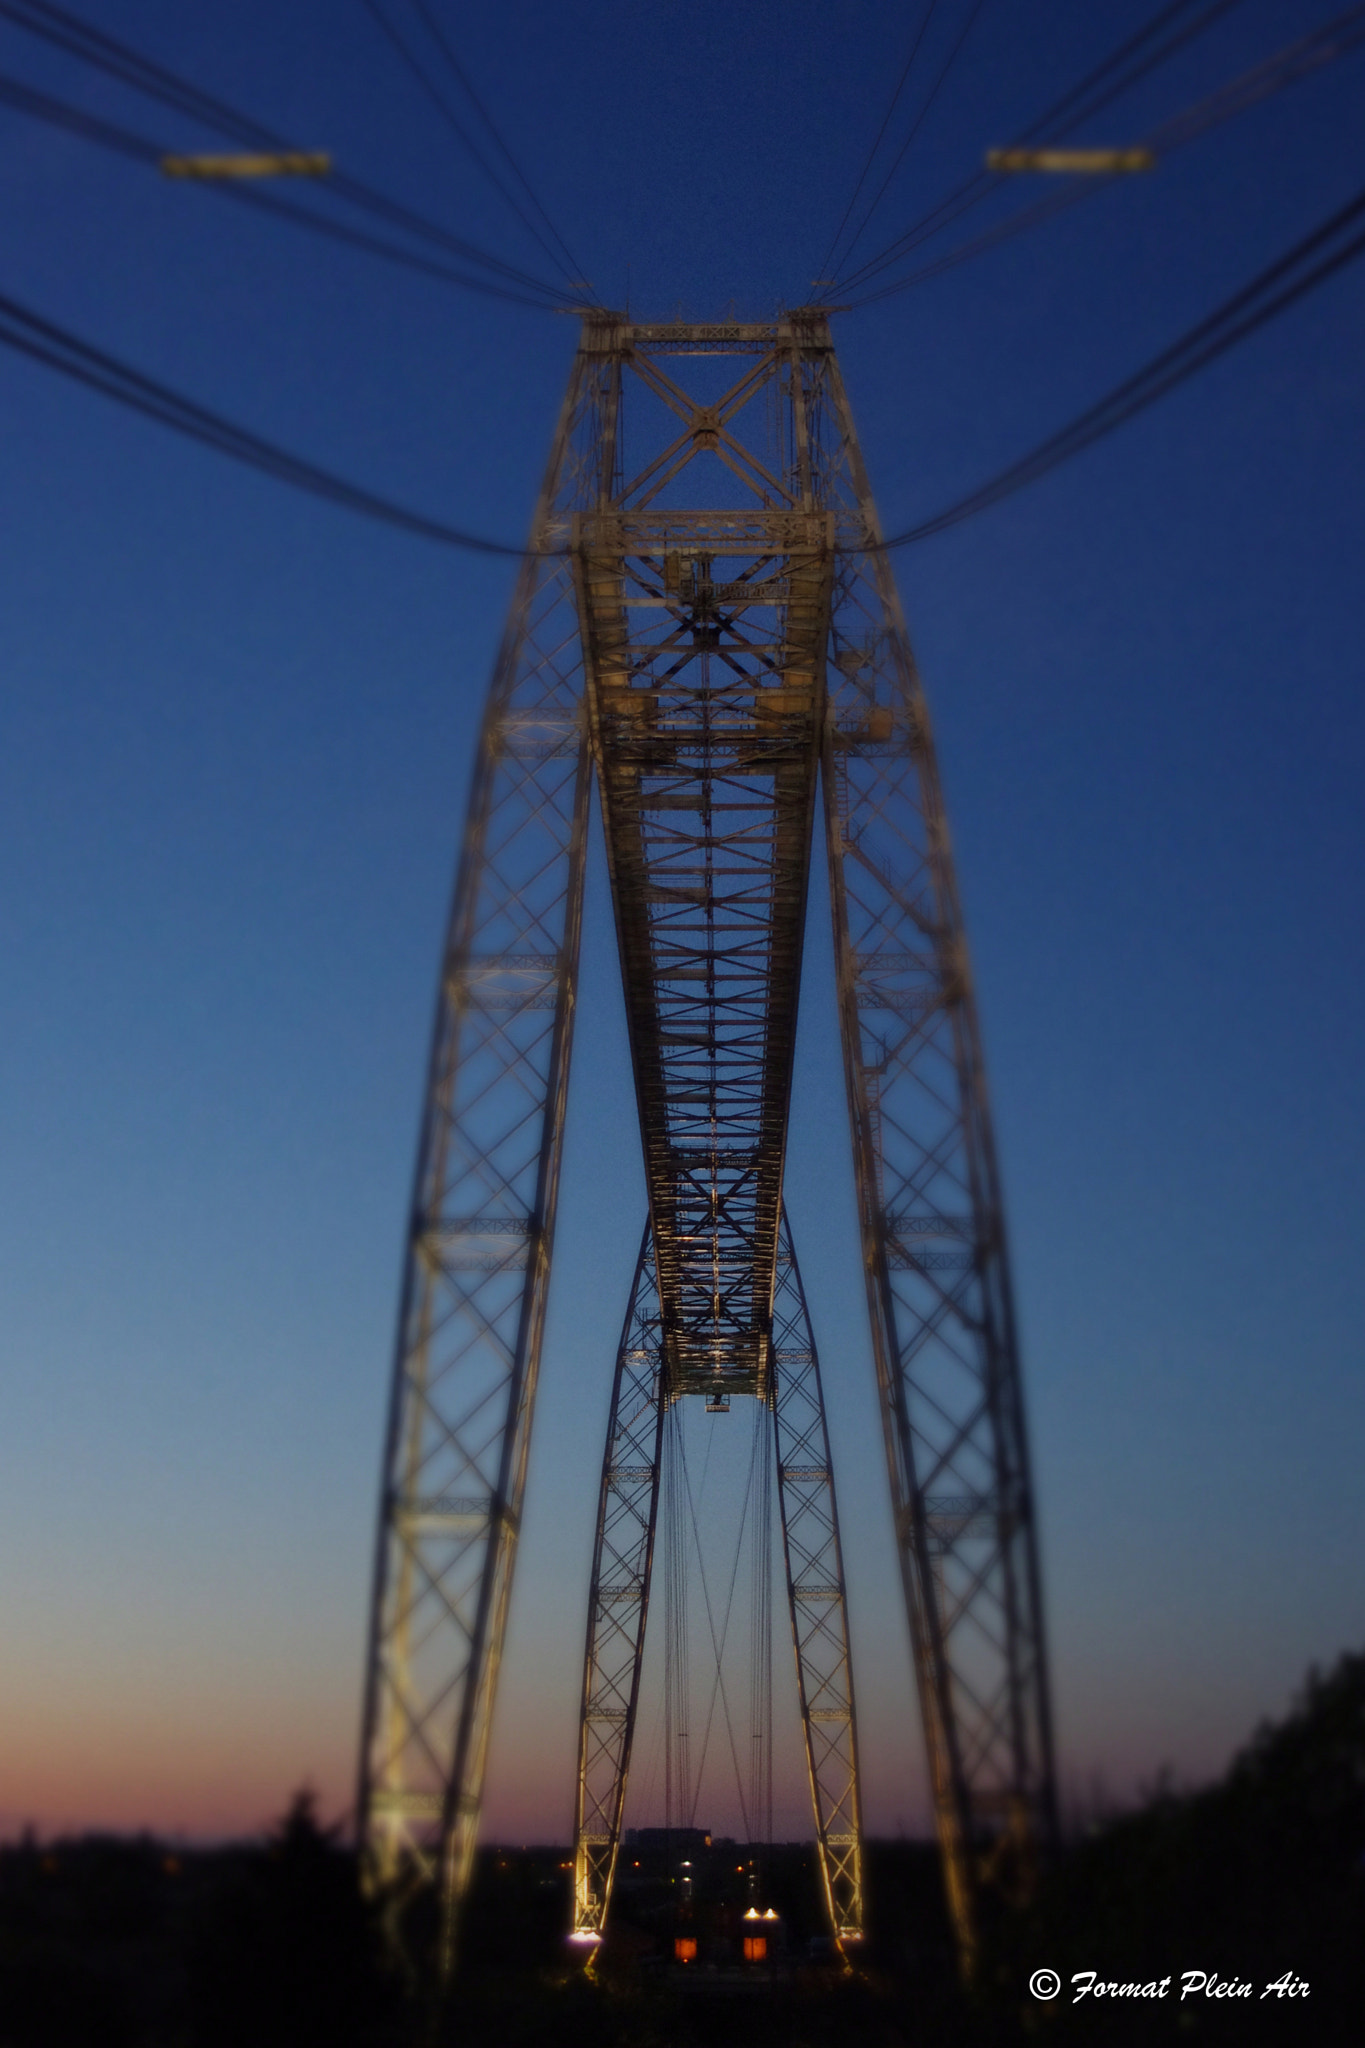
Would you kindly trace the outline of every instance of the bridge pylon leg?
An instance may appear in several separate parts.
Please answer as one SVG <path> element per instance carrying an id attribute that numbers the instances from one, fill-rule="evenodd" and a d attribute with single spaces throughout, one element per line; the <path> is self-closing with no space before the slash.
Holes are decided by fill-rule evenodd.
<path id="1" fill-rule="evenodd" d="M 779 1506 L 801 1714 L 826 1912 L 836 1941 L 859 1939 L 863 1932 L 862 1828 L 855 1709 L 843 1562 L 820 1368 L 785 1210 L 780 1234 L 773 1321 L 771 1401 L 774 1413 Z"/>
<path id="2" fill-rule="evenodd" d="M 589 1944 L 602 1934 L 614 1881 L 637 1709 L 657 1519 L 665 1414 L 662 1333 L 650 1230 L 646 1227 L 616 1362 L 601 1484 L 591 1580 L 580 1726 L 575 1832 L 573 1939 Z"/>
<path id="3" fill-rule="evenodd" d="M 575 596 L 562 533 L 576 509 L 597 499 L 615 385 L 610 366 L 580 354 L 573 372 L 486 708 L 442 968 L 407 1237 L 382 1479 L 356 1813 L 363 1882 L 381 1904 L 392 1947 L 413 1978 L 439 1983 L 451 1973 L 458 1913 L 472 1871 L 493 1706 L 515 1559 L 548 1292 L 574 1013 L 591 773 Z"/>
<path id="4" fill-rule="evenodd" d="M 822 774 L 836 972 L 868 1303 L 895 1523 L 946 1883 L 964 1971 L 970 1974 L 985 1925 L 1028 1886 L 1032 1866 L 1056 1841 L 1055 1779 L 1035 1515 L 1004 1213 L 969 957 L 929 714 L 833 350 L 805 365 L 807 413 L 839 545 L 831 607 Z"/>

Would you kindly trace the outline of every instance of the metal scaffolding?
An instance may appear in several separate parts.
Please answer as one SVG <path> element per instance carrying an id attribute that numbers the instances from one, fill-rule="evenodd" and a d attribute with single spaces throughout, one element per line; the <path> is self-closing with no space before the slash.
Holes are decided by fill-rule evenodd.
<path id="1" fill-rule="evenodd" d="M 819 1368 L 782 1204 L 808 872 L 818 803 L 823 802 L 841 1022 L 867 1287 L 897 1536 L 950 1902 L 968 1966 L 990 1901 L 1019 1891 L 1054 1833 L 1053 1775 L 1032 1504 L 999 1190 L 969 970 L 927 715 L 825 319 L 799 310 L 771 323 L 657 326 L 588 314 L 490 701 L 444 966 L 409 1238 L 380 1523 L 358 1812 L 367 1873 L 399 1938 L 424 1895 L 439 1899 L 443 1969 L 469 1873 L 521 1502 L 549 1269 L 572 1022 L 589 785 L 595 769 L 608 856 L 650 1211 L 616 1368 L 594 1557 L 580 1735 L 575 1930 L 599 1934 L 609 1906 L 639 1688 L 666 1409 L 699 1394 L 717 1414 L 746 1396 L 772 1409 L 790 1612 L 826 1904 L 837 1939 L 862 1929 L 859 1794 L 845 1595 Z"/>

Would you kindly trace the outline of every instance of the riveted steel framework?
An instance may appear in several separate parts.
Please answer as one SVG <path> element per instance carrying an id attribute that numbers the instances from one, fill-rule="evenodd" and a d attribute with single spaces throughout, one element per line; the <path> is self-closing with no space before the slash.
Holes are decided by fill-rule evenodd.
<path id="1" fill-rule="evenodd" d="M 599 498 L 606 366 L 579 358 L 566 400 L 489 697 L 442 969 L 407 1241 L 382 1488 L 361 1751 L 358 1811 L 365 1881 L 384 1901 L 394 1945 L 422 1967 L 430 1937 L 407 1924 L 425 1900 L 438 1900 L 437 1967 L 448 1971 L 457 1905 L 467 1885 L 474 1850 L 489 1728 L 517 1539 L 550 1266 L 573 1016 L 591 773 L 577 616 L 570 567 L 554 550 L 558 520 Z"/>
<path id="2" fill-rule="evenodd" d="M 826 340 L 803 360 L 820 501 L 833 512 L 839 547 L 831 619 L 822 775 L 839 1003 L 871 1326 L 900 1557 L 949 1899 L 965 1964 L 969 1969 L 984 1915 L 1028 1886 L 1036 1860 L 1056 1842 L 1055 1782 L 1035 1524 L 1003 1211 L 971 976 L 930 721 L 833 349 Z"/>
<path id="3" fill-rule="evenodd" d="M 857 1779 L 842 1578 L 814 1346 L 780 1218 L 809 853 L 822 788 L 842 1029 L 871 1323 L 901 1562 L 951 1906 L 969 1960 L 986 1901 L 1020 1883 L 1053 1831 L 1053 1782 L 1033 1516 L 999 1191 L 969 972 L 929 724 L 825 319 L 799 311 L 773 323 L 654 326 L 589 315 L 490 703 L 443 979 L 407 1260 L 380 1538 L 360 1802 L 368 1869 L 398 1913 L 434 1877 L 449 1927 L 469 1870 L 515 1539 L 548 1275 L 570 1035 L 591 748 L 602 802 L 651 1216 L 618 1365 L 599 1522 L 584 1694 L 577 1893 L 580 1926 L 600 1927 L 610 1889 L 639 1673 L 665 1404 L 701 1392 L 715 1410 L 744 1394 L 775 1405 L 785 1549 L 812 1788 L 835 1930 L 851 1933 L 860 1910 Z"/>
<path id="4" fill-rule="evenodd" d="M 777 353 L 766 336 L 741 377 L 706 405 L 661 366 L 666 355 L 713 363 L 722 351 L 709 337 L 606 328 L 602 340 L 622 382 L 621 419 L 645 445 L 641 467 L 618 472 L 597 513 L 574 521 L 588 691 L 634 1066 L 670 1386 L 675 1391 L 760 1392 L 765 1378 L 816 782 L 832 561 L 830 520 L 816 509 L 807 457 L 788 484 L 739 424 L 770 395 L 782 363 L 799 395 L 794 348 Z M 696 496 L 698 465 L 711 473 L 699 487 L 713 509 L 669 505 L 680 492 Z"/>

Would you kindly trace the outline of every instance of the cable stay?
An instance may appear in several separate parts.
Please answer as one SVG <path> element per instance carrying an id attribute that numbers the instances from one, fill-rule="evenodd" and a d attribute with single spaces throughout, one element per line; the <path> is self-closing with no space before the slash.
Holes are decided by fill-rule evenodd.
<path id="1" fill-rule="evenodd" d="M 665 1826 L 670 1835 L 675 1825 L 686 1825 L 690 1807 L 686 1746 L 688 1720 L 686 1690 L 687 1656 L 686 1546 L 680 1530 L 681 1495 L 677 1441 L 682 1419 L 675 1407 L 665 1422 L 662 1482 L 664 1530 L 663 1553 L 665 1593 Z"/>
<path id="2" fill-rule="evenodd" d="M 772 1482 L 776 1462 L 775 1447 L 770 1443 L 771 1411 L 763 1404 L 755 1403 L 752 1466 L 757 1480 L 755 1509 L 751 1525 L 750 1770 L 749 1814 L 751 1847 L 773 1842 L 772 1638 L 773 1594 Z M 750 1881 L 754 1886 L 758 1873 L 755 1858 L 751 1854 Z"/>
<path id="3" fill-rule="evenodd" d="M 298 145 L 287 138 L 47 0 L 0 0 L 0 17 L 140 93 L 170 107 L 187 118 L 252 147 L 292 153 Z M 411 234 L 484 269 L 503 280 L 535 295 L 551 310 L 564 300 L 561 289 L 502 259 L 397 200 L 346 173 L 334 170 L 328 180 L 329 192 Z"/>
<path id="4" fill-rule="evenodd" d="M 563 274 L 571 290 L 583 290 L 581 271 L 498 132 L 437 21 L 421 0 L 417 0 L 417 12 L 461 87 L 484 122 L 548 232 L 548 238 L 495 167 L 380 0 L 362 0 L 368 14 L 462 147 L 550 260 Z"/>
<path id="5" fill-rule="evenodd" d="M 924 38 L 936 10 L 937 0 L 930 0 L 911 43 L 910 50 L 878 130 L 866 153 L 851 195 L 819 267 L 821 277 L 829 270 L 839 249 L 845 229 L 871 168 L 914 65 Z"/>
<path id="6" fill-rule="evenodd" d="M 1290 87 L 1308 79 L 1365 43 L 1365 5 L 1357 5 L 1164 121 L 1146 135 L 1132 152 L 1161 160 Z M 850 302 L 849 310 L 859 309 L 934 278 L 1042 224 L 1106 187 L 1109 179 L 1073 181 L 903 277 Z"/>
<path id="7" fill-rule="evenodd" d="M 488 132 L 494 144 L 562 253 L 573 279 L 581 283 L 581 269 L 574 254 L 530 183 L 460 61 L 447 33 L 443 30 L 428 0 L 414 0 L 414 4 L 459 84 Z"/>
<path id="8" fill-rule="evenodd" d="M 975 0 L 944 60 L 907 135 L 860 220 L 848 244 L 846 257 L 851 260 L 852 254 L 919 133 L 946 79 L 968 38 L 985 1 Z"/>
<path id="9" fill-rule="evenodd" d="M 1242 0 L 1211 0 L 1191 22 L 1183 20 L 1197 0 L 1170 0 L 1150 20 L 1007 143 L 1013 149 L 1035 142 L 1058 140 L 1071 133 L 1184 48 Z M 980 168 L 880 250 L 837 280 L 831 290 L 856 290 L 977 205 L 996 189 L 1000 176 Z"/>
<path id="10" fill-rule="evenodd" d="M 715 1666 L 715 1678 L 702 1750 L 694 1771 L 689 1826 L 694 1824 L 717 1690 L 720 1698 L 746 1839 L 752 1840 L 752 1827 L 723 1667 L 723 1657 L 732 1611 L 745 1525 L 753 1488 L 753 1461 L 751 1457 L 722 1630 L 718 1634 L 701 1545 L 699 1525 L 688 1472 L 685 1444 L 680 1426 L 677 1440 L 692 1546 L 695 1554 Z"/>
<path id="11" fill-rule="evenodd" d="M 718 1702 L 725 1727 L 734 1786 L 747 1845 L 751 1902 L 757 1894 L 762 1849 L 773 1839 L 772 1759 L 773 1471 L 772 1410 L 761 1400 L 754 1403 L 746 1477 L 725 1598 L 718 1622 L 700 1536 L 705 1483 L 716 1436 L 709 1430 L 701 1483 L 692 1488 L 680 1402 L 671 1407 L 666 1427 L 663 1477 L 665 1605 L 664 1739 L 671 1759 L 666 1769 L 666 1828 L 695 1834 Z M 748 1663 L 749 1719 L 747 1755 L 742 1755 L 725 1668 L 740 1572 L 747 1555 L 750 1584 Z M 714 1665 L 699 1748 L 692 1739 L 695 1709 L 688 1682 L 688 1593 L 692 1582 L 688 1556 L 694 1559 L 706 1615 Z"/>
<path id="12" fill-rule="evenodd" d="M 664 1561 L 666 1593 L 665 1706 L 667 1753 L 665 1805 L 667 1828 L 694 1829 L 718 1696 L 722 1703 L 737 1791 L 747 1832 L 750 1826 L 723 1667 L 753 1479 L 752 1455 L 724 1612 L 718 1633 L 700 1541 L 699 1514 L 688 1471 L 681 1404 L 670 1408 L 665 1434 L 664 1487 Z M 689 1551 L 695 1552 L 715 1667 L 699 1754 L 693 1760 L 690 1735 L 692 1712 L 688 1656 Z"/>
<path id="13" fill-rule="evenodd" d="M 750 1771 L 751 1796 L 747 1801 L 723 1668 L 750 1505 L 758 1489 L 754 1481 L 763 1450 L 760 1437 L 761 1419 L 766 1411 L 756 1402 L 748 1471 L 735 1546 L 735 1552 L 720 1630 L 717 1634 L 700 1539 L 700 1522 L 697 1502 L 693 1498 L 683 1439 L 679 1428 L 678 1447 L 692 1536 L 715 1661 L 715 1667 L 700 1754 L 696 1764 L 687 1824 L 694 1828 L 717 1699 L 721 1700 L 738 1796 L 747 1838 L 751 1844 L 760 1838 L 755 1831 L 757 1812 L 752 1797 L 753 1775 Z M 766 1543 L 766 1525 L 761 1526 L 756 1516 L 752 1525 L 752 1546 Z M 755 1621 L 751 1643 L 751 1660 L 759 1655 L 758 1627 Z M 757 1738 L 751 1724 L 751 1743 Z"/>
<path id="14" fill-rule="evenodd" d="M 514 213 L 543 253 L 564 275 L 571 290 L 582 286 L 572 259 L 555 248 L 555 229 L 551 228 L 553 239 L 549 241 L 481 148 L 413 47 L 379 0 L 363 0 L 368 15 L 432 105 L 497 193 Z"/>

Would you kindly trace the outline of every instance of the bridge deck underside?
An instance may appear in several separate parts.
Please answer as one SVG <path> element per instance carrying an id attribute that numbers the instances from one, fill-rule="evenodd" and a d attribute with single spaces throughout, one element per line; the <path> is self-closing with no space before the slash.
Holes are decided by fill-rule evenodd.
<path id="1" fill-rule="evenodd" d="M 645 1156 L 669 1395 L 704 1391 L 714 1400 L 765 1389 L 823 688 L 830 574 L 826 519 L 791 512 L 733 518 L 659 514 L 584 519 L 578 556 L 593 721 Z"/>

